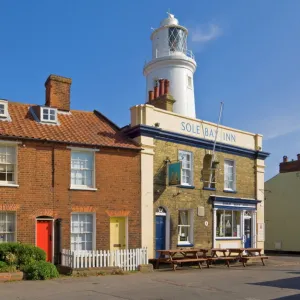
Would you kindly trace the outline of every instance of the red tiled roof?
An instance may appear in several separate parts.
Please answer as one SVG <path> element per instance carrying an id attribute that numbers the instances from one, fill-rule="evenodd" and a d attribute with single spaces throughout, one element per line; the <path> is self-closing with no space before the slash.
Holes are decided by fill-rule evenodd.
<path id="1" fill-rule="evenodd" d="M 31 112 L 30 107 L 34 105 L 11 102 L 8 102 L 8 110 L 11 118 L 11 122 L 7 121 L 0 121 L 0 137 L 10 137 L 22 139 L 36 139 L 46 141 L 64 142 L 70 144 L 77 144 L 126 148 L 135 149 L 140 149 L 133 141 L 124 135 L 117 126 L 116 126 L 105 117 L 96 111 L 90 112 L 71 110 L 70 113 L 58 113 L 58 119 L 59 125 L 46 124 L 35 120 Z"/>

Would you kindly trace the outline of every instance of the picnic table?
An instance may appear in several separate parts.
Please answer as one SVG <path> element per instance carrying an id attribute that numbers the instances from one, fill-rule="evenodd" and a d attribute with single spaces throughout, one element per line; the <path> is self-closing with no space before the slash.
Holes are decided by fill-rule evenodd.
<path id="1" fill-rule="evenodd" d="M 201 263 L 206 261 L 208 269 L 209 267 L 208 260 L 206 256 L 208 250 L 206 249 L 188 248 L 181 248 L 181 249 L 159 250 L 156 251 L 160 253 L 160 254 L 156 262 L 156 268 L 159 269 L 159 264 L 162 262 L 168 263 L 172 264 L 173 270 L 175 271 L 178 265 L 182 265 L 183 263 L 192 262 L 198 263 L 199 268 L 202 269 Z M 202 255 L 200 254 L 198 253 L 202 253 Z"/>
<path id="2" fill-rule="evenodd" d="M 245 249 L 246 255 L 243 255 L 242 260 L 244 261 L 243 264 L 245 266 L 244 264 L 250 259 L 260 259 L 262 262 L 263 266 L 265 266 L 264 259 L 268 259 L 268 256 L 266 256 L 261 253 L 262 251 L 262 249 L 260 248 L 247 248 Z"/>
<path id="3" fill-rule="evenodd" d="M 209 259 L 210 264 L 211 263 L 215 261 L 224 261 L 228 268 L 230 267 L 230 261 L 236 260 L 241 258 L 238 256 L 232 256 L 231 254 L 235 252 L 231 252 L 232 249 L 220 248 L 212 248 L 211 251 L 211 255 Z M 229 250 L 229 255 L 227 255 L 227 253 Z M 217 253 L 222 253 L 222 255 L 221 255 Z M 234 250 L 236 250 L 235 248 Z"/>

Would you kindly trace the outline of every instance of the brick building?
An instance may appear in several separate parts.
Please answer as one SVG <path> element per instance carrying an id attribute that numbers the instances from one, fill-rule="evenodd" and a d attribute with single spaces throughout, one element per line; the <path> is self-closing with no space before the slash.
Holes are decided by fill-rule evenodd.
<path id="1" fill-rule="evenodd" d="M 154 250 L 194 246 L 207 248 L 214 247 L 264 247 L 264 161 L 269 154 L 262 151 L 262 136 L 204 121 L 196 118 L 194 87 L 194 73 L 197 67 L 195 56 L 187 47 L 188 30 L 169 12 L 167 17 L 161 21 L 160 26 L 151 33 L 152 47 L 152 59 L 145 64 L 143 71 L 146 81 L 146 104 L 131 107 L 131 124 L 125 131 L 141 145 L 141 185 L 142 189 L 141 210 L 142 243 L 147 245 L 150 257 L 154 257 L 158 254 Z"/>
<path id="2" fill-rule="evenodd" d="M 279 173 L 265 182 L 265 188 L 266 192 L 265 197 L 265 208 L 266 230 L 266 238 L 265 247 L 266 251 L 273 252 L 300 253 L 300 238 L 294 238 L 298 236 L 299 220 L 298 212 L 300 208 L 299 196 L 300 194 L 300 154 L 298 154 L 296 159 L 289 160 L 287 156 L 283 156 L 283 160 L 279 165 Z"/>
<path id="3" fill-rule="evenodd" d="M 46 90 L 45 105 L 22 104 L 0 99 L 0 242 L 15 241 L 34 244 L 46 250 L 48 259 L 57 261 L 58 254 L 62 248 L 83 250 L 133 248 L 141 246 L 140 209 L 141 184 L 140 179 L 140 148 L 130 139 L 123 134 L 117 126 L 97 111 L 90 112 L 70 110 L 70 93 L 71 79 L 54 75 L 50 75 L 45 84 Z"/>

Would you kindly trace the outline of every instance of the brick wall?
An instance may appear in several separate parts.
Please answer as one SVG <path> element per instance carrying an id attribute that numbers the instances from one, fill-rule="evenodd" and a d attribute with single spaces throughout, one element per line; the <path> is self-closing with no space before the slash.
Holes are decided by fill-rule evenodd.
<path id="1" fill-rule="evenodd" d="M 213 234 L 212 217 L 212 206 L 209 200 L 209 195 L 219 195 L 249 198 L 256 198 L 255 179 L 255 161 L 252 159 L 224 153 L 216 152 L 217 158 L 219 161 L 219 169 L 216 173 L 216 191 L 211 191 L 203 190 L 203 182 L 201 181 L 204 157 L 208 150 L 157 140 L 156 139 L 155 144 L 154 171 L 154 217 L 156 209 L 160 206 L 166 207 L 170 214 L 171 248 L 176 248 L 177 244 L 178 224 L 178 209 L 193 209 L 194 213 L 194 246 L 207 248 L 212 247 Z M 195 189 L 189 189 L 166 185 L 166 164 L 164 161 L 167 157 L 173 162 L 178 160 L 178 150 L 192 151 L 194 159 L 193 172 Z M 237 194 L 223 192 L 224 186 L 224 159 L 233 159 L 236 163 L 236 182 Z M 205 216 L 201 217 L 197 216 L 197 206 L 204 206 L 205 210 Z M 208 221 L 208 226 L 205 226 L 205 221 Z"/>
<path id="2" fill-rule="evenodd" d="M 109 249 L 109 221 L 110 215 L 121 216 L 128 216 L 128 248 L 140 247 L 141 241 L 140 218 L 140 154 L 135 151 L 104 148 L 95 154 L 96 178 L 96 185 L 97 191 L 84 191 L 70 190 L 70 170 L 71 150 L 66 148 L 66 145 L 56 145 L 31 142 L 25 142 L 24 145 L 18 145 L 18 188 L 12 187 L 0 187 L 0 211 L 12 210 L 17 212 L 17 241 L 35 244 L 35 224 L 37 216 L 46 216 L 62 219 L 62 248 L 70 248 L 70 216 L 72 212 L 94 212 L 96 216 L 96 249 Z"/>

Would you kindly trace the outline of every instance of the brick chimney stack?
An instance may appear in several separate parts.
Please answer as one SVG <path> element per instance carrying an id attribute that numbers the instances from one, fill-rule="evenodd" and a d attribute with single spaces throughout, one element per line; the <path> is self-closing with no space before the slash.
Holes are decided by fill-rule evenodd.
<path id="1" fill-rule="evenodd" d="M 279 169 L 280 169 L 280 173 L 297 172 L 299 172 L 300 170 L 300 154 L 297 154 L 297 160 L 294 160 L 288 161 L 288 157 L 287 156 L 283 156 L 283 160 L 280 164 Z"/>
<path id="2" fill-rule="evenodd" d="M 149 91 L 148 98 L 148 104 L 152 105 L 160 109 L 162 109 L 173 112 L 173 106 L 175 101 L 173 97 L 169 94 L 169 81 L 166 79 L 159 79 L 156 83 L 154 87 L 154 91 Z M 159 83 L 159 86 L 156 84 Z"/>
<path id="3" fill-rule="evenodd" d="M 70 89 L 72 81 L 72 79 L 56 75 L 51 74 L 48 78 L 45 83 L 46 91 L 46 100 L 45 105 L 51 107 L 56 108 L 60 110 L 69 111 L 70 109 Z"/>

